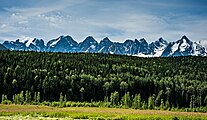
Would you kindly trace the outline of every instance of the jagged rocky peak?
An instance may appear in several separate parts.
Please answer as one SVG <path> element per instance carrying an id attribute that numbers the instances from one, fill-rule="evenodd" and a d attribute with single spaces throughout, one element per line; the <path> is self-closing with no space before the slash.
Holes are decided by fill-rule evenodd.
<path id="1" fill-rule="evenodd" d="M 90 36 L 86 37 L 86 39 L 82 42 L 90 43 L 91 44 L 95 43 L 96 45 L 97 41 L 91 36 Z"/>
<path id="2" fill-rule="evenodd" d="M 157 57 L 161 56 L 163 52 L 166 48 L 168 46 L 168 42 L 161 37 L 157 40 L 158 41 L 153 42 L 149 45 L 152 53 L 153 55 L 153 56 Z"/>
<path id="3" fill-rule="evenodd" d="M 68 35 L 64 36 L 62 34 L 61 38 L 70 39 L 74 40 L 73 39 L 72 37 Z"/>
<path id="4" fill-rule="evenodd" d="M 181 37 L 183 38 L 180 39 L 181 42 L 185 42 L 190 44 L 191 43 L 193 42 L 189 39 L 188 39 L 186 35 L 185 35 Z"/>
<path id="5" fill-rule="evenodd" d="M 107 37 L 106 37 L 102 40 L 100 41 L 104 42 L 111 42 L 109 38 Z"/>
<path id="6" fill-rule="evenodd" d="M 91 36 L 87 36 L 89 37 L 86 37 L 84 41 L 79 43 L 79 48 L 78 48 L 80 52 L 95 52 L 96 48 L 98 44 L 98 42 Z"/>
<path id="7" fill-rule="evenodd" d="M 69 35 L 65 36 L 64 37 L 63 35 L 59 37 L 59 40 L 62 41 L 66 41 L 71 42 L 75 44 L 78 43 L 70 36 Z"/>
<path id="8" fill-rule="evenodd" d="M 169 45 L 168 44 L 168 42 L 161 37 L 156 41 L 151 43 L 150 46 L 153 47 L 161 47 Z"/>
<path id="9" fill-rule="evenodd" d="M 100 41 L 100 45 L 103 46 L 103 45 L 105 46 L 109 46 L 114 43 L 111 41 L 110 40 L 108 37 L 105 37 L 104 39 Z"/>
<path id="10" fill-rule="evenodd" d="M 171 42 L 167 47 L 163 53 L 162 56 L 166 56 L 164 57 L 171 56 L 206 56 L 206 52 L 205 49 L 195 42 L 193 42 L 184 35 L 184 36 L 181 37 L 181 39 L 175 42 Z"/>
<path id="11" fill-rule="evenodd" d="M 32 39 L 29 39 L 24 42 L 27 47 L 29 47 L 31 45 L 42 44 L 40 43 L 44 44 L 43 40 L 41 40 L 34 38 L 30 38 Z"/>
<path id="12" fill-rule="evenodd" d="M 161 37 L 158 39 L 159 42 L 164 44 L 168 44 L 168 42 Z"/>
<path id="13" fill-rule="evenodd" d="M 20 39 L 17 39 L 15 42 L 19 43 L 20 41 Z"/>
<path id="14" fill-rule="evenodd" d="M 148 42 L 144 39 L 146 38 L 142 38 L 138 41 L 141 43 L 146 43 Z"/>
<path id="15" fill-rule="evenodd" d="M 71 40 L 71 39 L 74 39 L 71 36 L 67 35 L 65 36 L 64 35 L 59 36 L 58 38 L 56 38 L 55 40 L 57 40 L 57 41 L 63 41 L 63 40 Z M 53 39 L 54 40 L 54 39 Z"/>
<path id="16" fill-rule="evenodd" d="M 178 40 L 177 43 L 178 44 L 178 48 L 181 52 L 186 51 L 194 52 L 193 51 L 193 42 L 191 41 L 184 35 L 181 39 L 182 40 Z"/>
<path id="17" fill-rule="evenodd" d="M 126 44 L 131 44 L 135 41 L 129 39 L 124 42 Z"/>
<path id="18" fill-rule="evenodd" d="M 157 40 L 161 41 L 165 40 L 161 37 Z"/>
<path id="19" fill-rule="evenodd" d="M 75 44 L 75 47 L 78 43 L 70 36 L 69 35 L 65 36 L 61 35 L 61 36 L 55 39 L 50 40 L 47 44 L 48 47 L 53 47 L 62 45 L 66 45 L 70 44 L 70 46 L 74 46 Z"/>
<path id="20" fill-rule="evenodd" d="M 134 42 L 139 42 L 139 40 L 137 39 L 135 39 Z"/>
<path id="21" fill-rule="evenodd" d="M 135 45 L 139 46 L 140 44 L 139 40 L 137 39 L 134 40 Z"/>
<path id="22" fill-rule="evenodd" d="M 181 39 L 183 40 L 184 39 L 189 40 L 186 35 L 183 35 Z"/>

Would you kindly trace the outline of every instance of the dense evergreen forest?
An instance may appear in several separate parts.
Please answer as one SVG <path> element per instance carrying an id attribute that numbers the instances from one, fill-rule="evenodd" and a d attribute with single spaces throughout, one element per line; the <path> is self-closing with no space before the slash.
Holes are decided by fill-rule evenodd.
<path id="1" fill-rule="evenodd" d="M 130 56 L 103 54 L 79 53 L 57 53 L 35 52 L 0 51 L 0 96 L 2 101 L 7 99 L 13 102 L 22 101 L 30 102 L 34 101 L 38 102 L 49 101 L 49 102 L 63 100 L 67 101 L 92 102 L 102 101 L 108 103 L 112 106 L 121 106 L 148 109 L 153 109 L 156 107 L 165 107 L 170 108 L 174 107 L 179 108 L 206 108 L 207 104 L 207 57 L 180 57 L 158 58 L 142 58 Z"/>

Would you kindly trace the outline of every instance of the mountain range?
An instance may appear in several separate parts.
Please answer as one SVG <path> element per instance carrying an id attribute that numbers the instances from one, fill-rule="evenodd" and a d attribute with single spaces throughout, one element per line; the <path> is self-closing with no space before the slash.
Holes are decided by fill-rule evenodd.
<path id="1" fill-rule="evenodd" d="M 113 42 L 107 37 L 102 40 L 98 42 L 91 36 L 85 37 L 87 38 L 83 41 L 79 43 L 74 40 L 71 36 L 67 35 L 68 36 L 61 36 L 55 39 L 48 41 L 45 45 L 44 40 L 35 38 L 30 38 L 23 40 L 18 39 L 15 41 L 4 41 L 3 44 L 0 44 L 0 49 L 5 49 L 23 51 L 29 51 L 50 52 L 80 52 L 101 53 L 119 54 L 124 55 L 130 55 L 142 57 L 160 57 L 181 56 L 207 56 L 207 52 L 204 47 L 203 47 L 199 44 L 201 43 L 193 42 L 184 35 L 179 40 L 172 42 L 168 42 L 162 38 L 160 38 L 156 41 L 149 44 L 144 38 L 143 38 L 139 40 L 135 39 L 136 40 L 127 40 L 122 43 L 117 42 Z"/>

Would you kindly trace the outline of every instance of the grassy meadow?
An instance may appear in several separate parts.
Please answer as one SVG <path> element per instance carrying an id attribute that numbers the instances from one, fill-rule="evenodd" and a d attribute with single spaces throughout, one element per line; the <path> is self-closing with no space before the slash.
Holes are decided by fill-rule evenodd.
<path id="1" fill-rule="evenodd" d="M 168 119 L 175 120 L 179 119 L 184 120 L 203 120 L 207 119 L 207 113 L 187 112 L 174 112 L 170 111 L 152 110 L 138 110 L 132 109 L 112 108 L 103 108 L 83 107 L 67 107 L 63 108 L 55 107 L 44 106 L 34 105 L 16 105 L 10 104 L 12 105 L 6 105 L 0 104 L 0 119 L 6 120 L 11 119 L 20 119 L 24 120 L 35 119 L 33 120 L 40 119 L 53 119 L 57 120 L 57 119 L 61 120 L 72 119 L 143 119 L 152 120 L 150 119 L 163 120 L 170 120 Z"/>

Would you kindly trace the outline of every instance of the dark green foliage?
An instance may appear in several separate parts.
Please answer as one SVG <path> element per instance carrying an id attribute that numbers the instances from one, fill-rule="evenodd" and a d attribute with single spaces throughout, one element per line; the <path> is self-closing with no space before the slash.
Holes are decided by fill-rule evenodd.
<path id="1" fill-rule="evenodd" d="M 9 100 L 8 100 L 6 95 L 2 95 L 2 98 L 1 103 L 4 104 L 10 104 L 13 103 Z"/>
<path id="2" fill-rule="evenodd" d="M 180 108 L 178 109 L 189 108 L 193 109 L 200 108 L 206 108 L 207 102 L 207 57 L 180 57 L 158 58 L 141 58 L 129 56 L 102 54 L 76 53 L 55 53 L 33 52 L 0 51 L 0 98 L 3 94 L 7 96 L 7 99 L 19 104 L 30 103 L 37 103 L 45 101 L 51 101 L 49 102 L 60 101 L 65 104 L 68 101 L 73 101 L 77 102 L 82 101 L 89 103 L 97 102 L 106 100 L 103 106 L 119 106 L 130 107 L 138 109 L 165 109 Z"/>
<path id="3" fill-rule="evenodd" d="M 129 92 L 128 92 L 122 97 L 121 102 L 125 109 L 126 108 L 132 107 L 131 106 L 131 102 L 132 104 L 131 98 L 129 94 Z"/>
<path id="4" fill-rule="evenodd" d="M 154 106 L 155 101 L 154 100 L 154 96 L 150 96 L 148 99 L 148 109 L 154 109 L 155 105 Z"/>
<path id="5" fill-rule="evenodd" d="M 119 102 L 119 94 L 116 90 L 114 93 L 111 93 L 110 100 L 113 106 L 118 106 Z"/>
<path id="6" fill-rule="evenodd" d="M 15 94 L 13 95 L 13 101 L 15 104 L 23 104 L 25 102 L 25 103 L 28 103 L 31 102 L 31 99 L 30 98 L 31 96 L 29 96 L 29 94 L 27 90 L 27 92 L 24 98 L 24 94 L 22 90 L 19 94 Z M 30 99 L 30 100 L 29 99 Z"/>
<path id="7" fill-rule="evenodd" d="M 142 105 L 141 98 L 140 94 L 136 95 L 138 94 L 136 94 L 133 100 L 133 106 L 132 107 L 136 109 L 141 109 L 142 106 L 140 105 Z"/>

